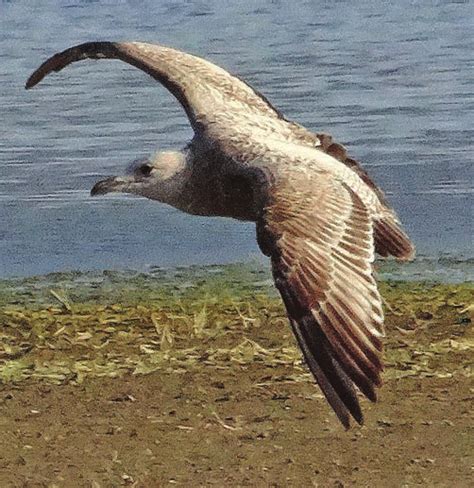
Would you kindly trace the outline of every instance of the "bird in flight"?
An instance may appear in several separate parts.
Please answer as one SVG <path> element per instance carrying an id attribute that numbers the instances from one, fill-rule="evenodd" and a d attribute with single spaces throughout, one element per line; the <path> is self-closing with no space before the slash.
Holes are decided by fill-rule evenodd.
<path id="1" fill-rule="evenodd" d="M 91 190 L 92 195 L 120 192 L 135 194 L 159 201 L 194 215 L 229 217 L 256 223 L 257 241 L 263 253 L 270 257 L 274 280 L 284 302 L 291 326 L 309 368 L 341 423 L 348 429 L 351 416 L 361 425 L 364 420 L 355 388 L 372 401 L 376 402 L 376 388 L 381 385 L 383 338 L 384 334 L 382 302 L 374 276 L 373 264 L 375 253 L 407 261 L 414 256 L 414 247 L 379 189 L 357 161 L 348 156 L 346 149 L 326 134 L 314 133 L 288 119 L 261 94 L 245 82 L 206 60 L 168 47 L 140 42 L 88 42 L 68 49 L 49 58 L 27 80 L 26 89 L 33 87 L 52 71 L 59 71 L 70 64 L 85 59 L 118 59 L 143 70 L 169 90 L 184 108 L 194 132 L 192 140 L 181 150 L 160 152 L 144 160 L 133 163 L 126 174 L 99 181 Z"/>

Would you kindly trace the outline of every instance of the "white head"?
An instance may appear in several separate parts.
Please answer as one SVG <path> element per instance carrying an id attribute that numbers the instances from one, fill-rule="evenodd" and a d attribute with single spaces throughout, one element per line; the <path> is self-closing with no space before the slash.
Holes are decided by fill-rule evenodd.
<path id="1" fill-rule="evenodd" d="M 182 193 L 186 179 L 186 153 L 179 151 L 164 151 L 153 155 L 149 158 L 134 161 L 128 168 L 125 175 L 112 177 L 100 181 L 95 184 L 91 191 L 91 196 L 102 195 L 113 192 L 131 193 L 146 197 L 147 198 L 174 205 Z"/>

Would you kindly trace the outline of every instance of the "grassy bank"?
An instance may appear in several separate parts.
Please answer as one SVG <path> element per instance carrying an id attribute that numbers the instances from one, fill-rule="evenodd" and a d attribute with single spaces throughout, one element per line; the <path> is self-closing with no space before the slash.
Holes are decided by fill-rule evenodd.
<path id="1" fill-rule="evenodd" d="M 385 383 L 381 399 L 401 389 L 407 397 L 371 407 L 367 426 L 359 430 L 356 437 L 341 430 L 302 363 L 280 301 L 265 270 L 236 266 L 191 268 L 142 275 L 137 273 L 56 274 L 43 277 L 5 281 L 0 284 L 0 379 L 2 387 L 0 404 L 7 433 L 0 450 L 4 481 L 16 486 L 54 486 L 67 486 L 72 478 L 76 486 L 159 485 L 173 482 L 187 486 L 192 481 L 205 487 L 212 482 L 254 486 L 308 486 L 343 486 L 385 479 L 389 466 L 382 463 L 371 475 L 348 467 L 333 466 L 332 475 L 319 466 L 317 453 L 312 466 L 307 454 L 287 465 L 281 449 L 292 451 L 295 440 L 289 435 L 291 422 L 300 422 L 299 433 L 309 428 L 328 434 L 333 442 L 342 442 L 350 460 L 351 443 L 367 440 L 367 456 L 371 453 L 370 437 L 384 431 L 404 437 L 407 426 L 399 421 L 408 417 L 420 428 L 432 426 L 436 417 L 443 432 L 448 429 L 458 445 L 443 458 L 418 452 L 399 464 L 392 476 L 400 483 L 386 486 L 413 486 L 425 480 L 442 483 L 467 482 L 468 444 L 462 435 L 473 393 L 467 386 L 472 379 L 472 351 L 474 344 L 472 325 L 473 283 L 445 284 L 382 281 L 381 289 L 386 305 Z M 65 420 L 73 412 L 79 437 L 75 449 L 84 454 L 82 424 L 87 425 L 91 412 L 109 426 L 109 438 L 114 437 L 114 405 L 130 404 L 129 418 L 123 413 L 121 433 L 137 421 L 137 410 L 160 430 L 150 434 L 150 426 L 133 426 L 137 434 L 126 452 L 114 446 L 119 461 L 100 467 L 92 458 L 68 468 L 55 451 L 69 443 L 58 430 L 45 438 L 43 428 L 36 444 L 30 438 L 37 427 Z M 217 448 L 244 455 L 266 439 L 278 454 L 258 460 L 269 468 L 243 471 L 235 459 L 227 464 L 218 450 L 203 446 L 207 461 L 199 460 L 203 452 L 182 447 L 201 429 L 199 435 L 214 440 Z M 447 407 L 445 397 L 460 402 L 456 420 L 447 411 L 432 413 L 437 404 Z M 132 450 L 152 450 L 161 463 L 141 464 Z M 446 473 L 442 463 L 457 461 L 457 473 Z M 49 468 L 40 459 L 49 452 L 54 460 Z M 71 405 L 60 413 L 51 406 L 52 395 L 56 405 Z M 170 455 L 184 450 L 187 454 L 172 462 Z M 90 413 L 74 411 L 85 401 Z M 95 424 L 94 435 L 107 435 Z M 275 425 L 282 436 L 277 442 L 274 437 Z M 162 410 L 176 412 L 164 419 Z M 316 410 L 322 415 L 314 417 L 309 413 Z M 252 466 L 250 456 L 243 465 Z M 23 428 L 25 436 L 14 434 Z M 208 480 L 206 471 L 214 473 Z"/>
<path id="2" fill-rule="evenodd" d="M 229 266 L 162 271 L 153 275 L 108 273 L 92 276 L 70 273 L 4 283 L 0 290 L 1 316 L 0 379 L 4 382 L 17 382 L 32 377 L 57 383 L 82 381 L 89 376 L 120 376 L 127 373 L 147 374 L 160 369 L 186 368 L 202 362 L 232 369 L 231 361 L 246 363 L 257 361 L 292 364 L 301 374 L 300 355 L 289 329 L 281 301 L 274 290 L 269 275 L 263 270 L 254 272 L 248 267 Z M 386 362 L 388 369 L 386 377 L 397 377 L 411 374 L 450 375 L 465 372 L 465 358 L 472 344 L 469 332 L 471 323 L 473 288 L 471 284 L 450 285 L 394 282 L 383 282 L 380 287 L 386 303 L 387 340 Z"/>

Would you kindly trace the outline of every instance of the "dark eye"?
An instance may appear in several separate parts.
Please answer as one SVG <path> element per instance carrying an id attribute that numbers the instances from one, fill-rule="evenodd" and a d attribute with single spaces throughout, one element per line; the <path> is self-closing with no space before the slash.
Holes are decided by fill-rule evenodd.
<path id="1" fill-rule="evenodd" d="M 153 169 L 153 167 L 152 166 L 148 164 L 145 164 L 141 166 L 140 165 L 139 170 L 140 174 L 144 176 L 149 176 L 151 173 Z"/>

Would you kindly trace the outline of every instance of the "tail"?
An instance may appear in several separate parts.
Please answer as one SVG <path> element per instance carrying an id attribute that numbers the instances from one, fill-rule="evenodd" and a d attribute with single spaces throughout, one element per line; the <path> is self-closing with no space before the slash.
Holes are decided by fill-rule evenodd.
<path id="1" fill-rule="evenodd" d="M 391 255 L 400 260 L 406 261 L 414 259 L 415 254 L 415 247 L 405 232 L 401 228 L 400 224 L 393 213 L 387 213 L 374 221 L 374 237 L 375 249 L 377 253 L 384 257 Z"/>

